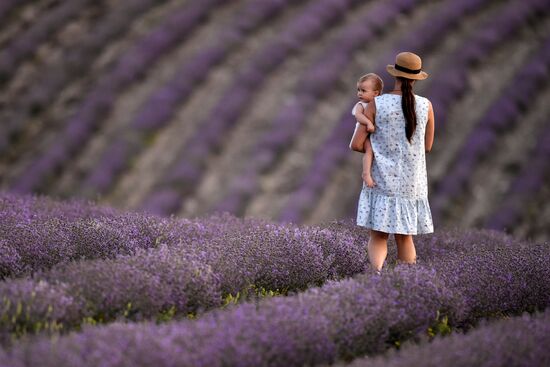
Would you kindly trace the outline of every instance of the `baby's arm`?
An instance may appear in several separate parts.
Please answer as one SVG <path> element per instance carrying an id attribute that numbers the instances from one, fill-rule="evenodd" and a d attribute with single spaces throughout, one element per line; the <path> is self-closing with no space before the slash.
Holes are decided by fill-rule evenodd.
<path id="1" fill-rule="evenodd" d="M 362 105 L 359 102 L 356 107 L 355 113 L 354 115 L 357 121 L 361 124 L 366 126 L 368 132 L 374 132 L 375 128 L 375 127 L 372 121 L 366 117 L 365 113 L 364 115 L 365 110 Z"/>
<path id="2" fill-rule="evenodd" d="M 370 137 L 367 138 L 364 144 L 365 152 L 363 159 L 363 171 L 362 175 L 363 179 L 367 186 L 371 188 L 376 185 L 371 175 L 372 164 L 374 157 L 372 147 L 370 141 Z"/>

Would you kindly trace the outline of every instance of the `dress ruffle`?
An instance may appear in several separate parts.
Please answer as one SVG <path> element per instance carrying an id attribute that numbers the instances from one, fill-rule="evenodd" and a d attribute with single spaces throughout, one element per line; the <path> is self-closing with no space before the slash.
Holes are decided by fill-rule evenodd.
<path id="1" fill-rule="evenodd" d="M 377 192 L 363 184 L 358 205 L 357 225 L 362 226 L 386 233 L 409 234 L 419 234 L 432 233 L 434 229 L 428 198 L 411 199 L 392 196 L 387 196 Z"/>

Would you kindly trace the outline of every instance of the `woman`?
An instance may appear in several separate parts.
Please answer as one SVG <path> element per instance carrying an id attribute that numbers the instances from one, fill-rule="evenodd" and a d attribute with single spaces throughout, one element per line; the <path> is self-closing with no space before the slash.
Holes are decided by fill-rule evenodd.
<path id="1" fill-rule="evenodd" d="M 369 260 L 378 275 L 387 256 L 387 241 L 390 234 L 394 234 L 397 245 L 399 262 L 408 263 L 416 263 L 416 252 L 412 235 L 433 232 L 433 224 L 427 196 L 427 178 L 425 153 L 431 150 L 434 138 L 434 115 L 431 103 L 428 99 L 414 94 L 413 87 L 416 80 L 426 79 L 428 74 L 421 70 L 421 57 L 408 51 L 397 54 L 395 65 L 387 65 L 387 71 L 396 78 L 393 90 L 375 98 L 373 102 L 368 104 L 365 114 L 376 125 L 376 130 L 371 136 L 371 143 L 374 155 L 372 175 L 376 186 L 369 188 L 363 183 L 358 205 L 357 224 L 371 229 L 368 251 Z"/>

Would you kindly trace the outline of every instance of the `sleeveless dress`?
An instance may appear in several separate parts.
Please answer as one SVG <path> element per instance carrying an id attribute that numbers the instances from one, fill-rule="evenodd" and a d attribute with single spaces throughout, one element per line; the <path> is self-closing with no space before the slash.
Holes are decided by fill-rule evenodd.
<path id="1" fill-rule="evenodd" d="M 359 198 L 357 216 L 357 225 L 362 226 L 386 233 L 412 234 L 433 233 L 433 224 L 428 199 L 427 176 L 425 154 L 425 131 L 428 118 L 429 100 L 415 94 L 417 122 L 417 126 L 410 144 L 406 138 L 405 127 L 406 122 L 401 105 L 401 95 L 389 94 L 384 95 L 375 97 L 376 113 L 375 125 L 377 130 L 369 136 L 374 155 L 371 175 L 376 184 L 374 188 L 368 188 L 364 182 Z"/>

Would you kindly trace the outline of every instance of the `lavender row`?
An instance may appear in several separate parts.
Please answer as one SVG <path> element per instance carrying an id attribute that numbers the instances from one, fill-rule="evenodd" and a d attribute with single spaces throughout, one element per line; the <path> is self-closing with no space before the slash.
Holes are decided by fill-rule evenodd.
<path id="1" fill-rule="evenodd" d="M 433 196 L 432 213 L 435 218 L 440 218 L 448 203 L 463 192 L 471 173 L 483 158 L 489 153 L 496 142 L 498 135 L 518 123 L 523 112 L 529 108 L 531 103 L 536 97 L 537 92 L 548 78 L 550 63 L 550 38 L 544 42 L 542 46 L 512 79 L 505 90 L 515 89 L 515 94 L 504 93 L 492 104 L 480 120 L 475 129 L 469 134 L 462 147 L 460 157 L 437 186 Z"/>
<path id="2" fill-rule="evenodd" d="M 179 155 L 183 158 L 176 162 L 160 183 L 156 187 L 154 192 L 145 201 L 142 206 L 146 210 L 154 213 L 165 214 L 176 212 L 181 204 L 182 198 L 189 195 L 200 180 L 206 168 L 206 158 L 211 154 L 217 152 L 221 148 L 225 134 L 237 123 L 239 117 L 248 105 L 255 91 L 260 88 L 269 73 L 276 69 L 287 57 L 300 51 L 304 44 L 311 42 L 341 19 L 350 10 L 362 2 L 355 0 L 337 1 L 333 0 L 323 0 L 313 2 L 300 11 L 296 17 L 292 18 L 279 34 L 275 40 L 264 46 L 252 56 L 250 60 L 237 71 L 233 82 L 224 92 L 222 97 L 203 121 L 199 124 L 200 128 L 184 147 Z"/>
<path id="3" fill-rule="evenodd" d="M 362 358 L 345 365 L 347 367 L 359 367 L 363 366 L 374 367 L 420 366 L 431 367 L 446 366 L 450 367 L 469 366 L 522 366 L 541 367 L 550 365 L 550 353 L 546 346 L 550 341 L 550 309 L 531 315 L 527 314 L 494 322 L 486 322 L 466 334 L 457 333 L 445 338 L 437 338 L 429 343 L 413 344 L 406 345 L 398 351 L 392 351 L 388 355 L 375 358 Z M 344 366 L 343 363 L 335 366 Z"/>
<path id="4" fill-rule="evenodd" d="M 101 207 L 82 201 L 58 202 L 45 197 L 20 196 L 3 192 L 0 197 L 0 277 L 19 277 L 32 274 L 37 271 L 50 268 L 57 264 L 80 260 L 103 259 L 112 258 L 122 255 L 131 255 L 140 249 L 154 248 L 161 243 L 171 246 L 180 243 L 198 246 L 207 242 L 212 238 L 240 230 L 247 225 L 236 218 L 225 215 L 213 216 L 196 221 L 176 218 L 163 218 L 135 213 L 123 213 L 108 207 Z"/>
<path id="5" fill-rule="evenodd" d="M 550 126 L 548 122 L 546 127 L 539 138 L 537 144 L 528 161 L 512 183 L 506 194 L 503 195 L 503 199 L 501 203 L 486 220 L 486 226 L 493 229 L 504 230 L 512 228 L 519 220 L 530 197 L 535 193 L 540 192 L 550 175 L 550 166 L 548 160 L 550 156 Z"/>
<path id="6" fill-rule="evenodd" d="M 294 296 L 276 298 L 237 305 L 229 309 L 213 311 L 194 321 L 179 321 L 160 326 L 151 323 L 133 324 L 114 324 L 100 328 L 87 327 L 83 331 L 53 340 L 44 338 L 33 341 L 23 341 L 4 356 L 21 365 L 32 364 L 40 361 L 42 365 L 95 365 L 101 359 L 102 365 L 199 365 L 218 366 L 225 365 L 258 366 L 283 365 L 293 366 L 332 363 L 339 359 L 350 360 L 359 356 L 380 354 L 390 347 L 408 340 L 424 340 L 426 333 L 439 326 L 464 329 L 474 327 L 482 318 L 520 314 L 526 311 L 536 312 L 545 309 L 550 304 L 550 286 L 546 280 L 550 272 L 548 264 L 549 244 L 524 244 L 516 242 L 503 242 L 503 237 L 489 232 L 468 233 L 454 241 L 433 235 L 421 237 L 424 244 L 431 245 L 432 251 L 425 259 L 433 259 L 417 266 L 399 265 L 379 277 L 362 274 L 350 279 L 329 282 L 320 288 L 313 288 Z M 86 345 L 86 353 L 81 353 L 81 345 Z"/>
<path id="7" fill-rule="evenodd" d="M 58 6 L 42 15 L 30 28 L 23 33 L 18 35 L 10 44 L 6 45 L 0 53 L 0 85 L 7 81 L 13 75 L 19 64 L 23 59 L 35 52 L 39 45 L 46 40 L 53 33 L 61 27 L 66 24 L 68 19 L 72 19 L 76 15 L 86 6 L 93 2 L 89 0 L 73 0 L 75 1 L 63 2 Z"/>
<path id="8" fill-rule="evenodd" d="M 506 42 L 507 38 L 512 37 L 524 24 L 544 18 L 550 10 L 550 4 L 543 0 L 532 0 L 519 3 L 511 3 L 494 16 L 477 31 L 458 49 L 451 54 L 443 63 L 445 67 L 445 72 L 434 76 L 429 88 L 426 93 L 430 98 L 438 117 L 438 131 L 445 127 L 446 118 L 450 106 L 455 101 L 467 90 L 468 79 L 467 74 L 470 67 L 482 61 L 484 57 L 496 48 Z"/>
<path id="9" fill-rule="evenodd" d="M 225 57 L 242 43 L 244 39 L 260 27 L 265 26 L 267 21 L 272 20 L 290 4 L 290 0 L 270 0 L 259 2 L 249 2 L 239 11 L 230 24 L 224 27 L 215 44 L 202 49 L 188 61 L 175 73 L 175 77 L 152 93 L 144 103 L 130 123 L 130 127 L 133 132 L 132 136 L 122 134 L 110 144 L 97 164 L 85 179 L 84 186 L 96 192 L 103 192 L 108 189 L 133 156 L 137 155 L 145 146 L 145 139 L 168 123 L 178 107 L 182 105 L 198 85 L 205 80 L 212 69 L 223 61 Z M 297 2 L 293 2 L 291 6 L 295 6 Z"/>
<path id="10" fill-rule="evenodd" d="M 0 325 L 3 335 L 31 331 L 40 322 L 68 329 L 78 327 L 83 320 L 90 318 L 104 322 L 125 316 L 134 319 L 150 318 L 171 308 L 176 316 L 200 312 L 220 305 L 225 296 L 242 292 L 252 285 L 269 290 L 302 290 L 330 279 L 349 276 L 363 270 L 366 265 L 364 236 L 355 236 L 349 231 L 332 231 L 325 229 L 284 226 L 253 220 L 243 221 L 233 217 L 225 217 L 205 219 L 183 228 L 181 222 L 169 224 L 176 231 L 169 233 L 158 233 L 158 229 L 150 226 L 168 223 L 148 223 L 149 217 L 126 215 L 105 219 L 97 218 L 86 221 L 77 221 L 67 226 L 62 220 L 52 220 L 39 240 L 45 243 L 30 247 L 28 237 L 20 237 L 20 227 L 25 224 L 19 217 L 4 225 L 1 233 L 9 233 L 14 237 L 0 240 L 5 247 L 1 257 L 3 266 L 11 265 L 16 270 L 28 258 L 41 263 L 43 270 L 54 261 L 61 261 L 52 269 L 35 272 L 33 276 L 23 279 L 7 279 L 0 284 L 3 310 L 0 314 Z M 26 216 L 33 217 L 30 223 L 40 237 L 41 227 L 33 215 L 27 212 Z M 106 258 L 102 260 L 76 262 L 77 254 L 82 258 Z M 69 208 L 65 219 L 70 222 L 73 208 Z M 156 229 L 155 242 L 151 244 L 151 235 Z M 67 227 L 74 232 L 67 235 Z M 25 314 L 17 314 L 21 309 L 25 310 Z M 47 246 L 53 242 L 56 247 Z"/>
<path id="11" fill-rule="evenodd" d="M 0 4 L 0 22 L 4 22 L 9 15 L 19 6 L 25 5 L 26 3 L 30 1 L 31 0 L 3 0 Z"/>
<path id="12" fill-rule="evenodd" d="M 133 0 L 109 11 L 105 16 L 96 21 L 95 26 L 74 46 L 65 51 L 61 63 L 50 65 L 39 73 L 39 78 L 33 81 L 32 87 L 23 95 L 18 97 L 10 107 L 4 111 L 4 118 L 7 123 L 0 137 L 0 152 L 5 151 L 9 148 L 9 142 L 19 133 L 24 130 L 29 121 L 30 115 L 35 113 L 51 103 L 65 84 L 72 79 L 86 73 L 95 57 L 107 42 L 112 42 L 123 33 L 140 14 L 148 10 L 154 5 L 160 2 L 151 0 Z"/>
<path id="13" fill-rule="evenodd" d="M 319 57 L 317 62 L 309 68 L 298 83 L 299 87 L 294 96 L 294 103 L 282 108 L 271 124 L 271 128 L 259 138 L 250 155 L 252 159 L 243 172 L 230 182 L 228 192 L 215 208 L 216 210 L 229 211 L 235 213 L 241 213 L 246 203 L 259 189 L 259 176 L 273 166 L 280 155 L 299 133 L 307 116 L 305 112 L 313 109 L 317 101 L 329 92 L 332 86 L 338 79 L 342 70 L 346 68 L 352 58 L 353 52 L 367 44 L 393 20 L 400 14 L 413 8 L 416 2 L 407 0 L 403 1 L 396 1 L 379 3 L 367 16 L 346 27 L 336 40 L 324 50 L 323 55 Z"/>
<path id="14" fill-rule="evenodd" d="M 43 366 L 55 365 L 62 366 L 69 360 L 73 366 L 91 365 L 99 361 L 82 357 L 76 345 L 87 345 L 87 355 L 101 355 L 102 365 L 168 365 L 191 366 L 217 366 L 228 365 L 251 366 L 298 366 L 332 362 L 339 358 L 350 358 L 367 353 L 382 353 L 393 338 L 404 337 L 407 332 L 420 333 L 435 323 L 438 311 L 454 320 L 459 319 L 462 311 L 461 304 L 444 284 L 434 279 L 432 271 L 420 269 L 399 269 L 378 279 L 363 275 L 339 282 L 331 282 L 321 288 L 313 288 L 294 297 L 276 297 L 256 304 L 248 302 L 226 310 L 214 311 L 194 321 L 175 321 L 161 327 L 150 323 L 134 324 L 112 324 L 102 328 L 85 328 L 83 332 L 59 338 L 54 346 L 52 341 L 44 339 L 31 343 L 23 341 L 10 350 L 12 362 L 36 363 L 39 358 Z M 117 357 L 116 349 L 124 341 L 124 358 Z M 156 348 L 143 348 L 153 342 Z"/>
<path id="15" fill-rule="evenodd" d="M 329 180 L 331 174 L 349 154 L 348 143 L 353 131 L 353 126 L 350 122 L 350 114 L 346 112 L 339 121 L 314 155 L 314 159 L 306 173 L 300 180 L 296 190 L 291 195 L 287 205 L 282 210 L 279 218 L 284 221 L 299 222 L 307 212 L 313 207 L 323 189 Z M 445 34 L 452 28 L 458 25 L 459 20 L 465 15 L 478 10 L 485 5 L 485 1 L 475 0 L 446 3 L 435 23 L 432 19 L 420 25 L 416 31 L 408 33 L 406 37 L 395 47 L 395 54 L 405 48 L 422 54 L 442 40 L 438 35 Z M 387 79 L 385 70 L 381 68 L 377 73 Z M 385 80 L 385 85 L 389 84 L 391 80 Z M 350 106 L 346 111 L 352 110 Z"/>
<path id="16" fill-rule="evenodd" d="M 101 122 L 104 116 L 110 111 L 118 93 L 146 73 L 148 68 L 156 62 L 161 56 L 186 39 L 193 30 L 208 17 L 210 12 L 220 4 L 222 0 L 206 0 L 199 2 L 189 2 L 173 12 L 156 28 L 139 40 L 124 54 L 116 61 L 112 69 L 98 79 L 97 83 L 85 97 L 73 116 L 63 123 L 64 127 L 54 145 L 50 146 L 45 152 L 30 163 L 21 175 L 15 179 L 11 186 L 14 191 L 26 193 L 38 189 L 57 170 L 73 156 L 88 139 Z"/>

